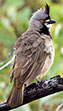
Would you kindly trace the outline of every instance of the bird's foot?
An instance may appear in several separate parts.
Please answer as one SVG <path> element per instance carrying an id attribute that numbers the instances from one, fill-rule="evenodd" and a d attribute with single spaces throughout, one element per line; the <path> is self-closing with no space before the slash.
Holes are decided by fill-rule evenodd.
<path id="1" fill-rule="evenodd" d="M 41 81 L 40 80 L 36 78 L 36 80 L 39 84 Z"/>

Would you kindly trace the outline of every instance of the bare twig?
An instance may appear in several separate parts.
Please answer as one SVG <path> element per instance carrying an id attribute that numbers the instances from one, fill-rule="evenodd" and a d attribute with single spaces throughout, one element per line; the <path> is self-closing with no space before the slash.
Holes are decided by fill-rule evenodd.
<path id="1" fill-rule="evenodd" d="M 63 107 L 63 103 L 61 104 L 57 107 L 56 111 L 58 111 Z"/>
<path id="2" fill-rule="evenodd" d="M 1 70 L 9 66 L 14 60 L 15 56 L 13 56 L 11 60 L 6 63 L 6 64 L 1 67 L 0 66 L 0 70 Z"/>
<path id="3" fill-rule="evenodd" d="M 0 61 L 0 66 L 1 66 L 9 59 L 12 54 L 12 52 L 10 52 L 6 58 L 1 62 Z"/>
<path id="4" fill-rule="evenodd" d="M 17 28 L 16 22 L 15 24 L 14 21 L 11 20 L 11 18 L 7 13 L 7 11 L 4 15 L 4 17 L 8 18 L 10 21 L 10 25 L 13 27 L 15 34 L 17 38 L 21 36 L 21 34 L 19 30 Z M 31 2 L 29 0 L 25 0 L 23 5 L 16 9 L 17 12 L 19 12 L 26 7 L 29 6 L 29 2 Z"/>
<path id="5" fill-rule="evenodd" d="M 36 100 L 43 97 L 53 94 L 57 92 L 63 91 L 63 77 L 62 79 L 59 75 L 55 77 L 54 77 L 49 80 L 44 80 L 40 82 L 36 83 L 33 83 L 25 88 L 24 93 L 24 97 L 23 104 L 19 105 L 21 106 L 30 102 L 34 100 Z M 7 111 L 13 109 L 18 107 L 11 108 L 13 107 L 9 105 L 11 104 L 2 103 L 1 105 L 0 103 L 0 111 Z"/>
<path id="6" fill-rule="evenodd" d="M 23 5 L 18 8 L 17 9 L 18 12 L 25 8 L 27 6 L 28 6 L 30 1 L 29 0 L 25 0 Z"/>
<path id="7" fill-rule="evenodd" d="M 10 22 L 11 25 L 14 29 L 14 31 L 17 38 L 19 38 L 21 36 L 20 31 L 17 30 L 17 28 L 16 24 L 11 21 Z"/>
<path id="8" fill-rule="evenodd" d="M 27 6 L 26 2 L 25 4 L 18 8 L 17 10 L 18 12 L 25 8 Z"/>
<path id="9" fill-rule="evenodd" d="M 0 0 L 0 8 L 3 6 L 6 1 L 7 0 Z"/>

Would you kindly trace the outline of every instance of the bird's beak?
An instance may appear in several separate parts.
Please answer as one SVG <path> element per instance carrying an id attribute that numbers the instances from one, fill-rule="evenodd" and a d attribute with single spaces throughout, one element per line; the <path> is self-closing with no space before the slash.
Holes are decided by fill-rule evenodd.
<path id="1" fill-rule="evenodd" d="M 45 20 L 44 25 L 48 28 L 49 28 L 53 25 L 52 24 L 56 23 L 56 21 L 49 19 L 47 20 Z"/>
<path id="2" fill-rule="evenodd" d="M 45 23 L 49 24 L 53 24 L 57 22 L 51 19 L 48 20 L 46 20 Z"/>

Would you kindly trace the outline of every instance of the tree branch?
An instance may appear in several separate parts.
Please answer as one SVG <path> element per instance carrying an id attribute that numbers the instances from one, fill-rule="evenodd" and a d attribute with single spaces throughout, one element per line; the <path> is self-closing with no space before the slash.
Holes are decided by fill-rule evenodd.
<path id="1" fill-rule="evenodd" d="M 1 66 L 12 56 L 13 52 L 10 52 L 6 58 L 4 58 L 4 59 L 1 63 L 0 61 L 0 66 Z"/>
<path id="2" fill-rule="evenodd" d="M 59 75 L 57 76 L 56 76 L 52 78 L 49 80 L 44 80 L 40 82 L 36 83 L 33 83 L 25 88 L 24 91 L 24 97 L 23 104 L 19 105 L 21 106 L 30 102 L 34 100 L 36 100 L 43 97 L 53 94 L 57 92 L 63 91 L 63 77 L 62 79 Z M 0 103 L 0 111 L 7 111 L 11 109 L 12 109 L 11 106 L 10 105 L 5 103 L 6 102 L 2 103 L 4 102 Z M 14 107 L 13 109 L 16 108 L 18 107 Z"/>
<path id="3" fill-rule="evenodd" d="M 1 70 L 7 67 L 14 61 L 15 55 L 14 55 L 11 60 L 6 63 L 6 64 L 1 67 L 0 66 L 0 70 Z"/>
<path id="4" fill-rule="evenodd" d="M 6 1 L 7 0 L 0 0 L 0 8 L 3 6 Z"/>

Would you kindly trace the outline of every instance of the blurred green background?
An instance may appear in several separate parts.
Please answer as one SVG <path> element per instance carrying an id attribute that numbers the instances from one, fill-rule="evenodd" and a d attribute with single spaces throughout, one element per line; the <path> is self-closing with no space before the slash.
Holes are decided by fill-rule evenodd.
<path id="1" fill-rule="evenodd" d="M 63 76 L 63 0 L 30 0 L 0 0 L 0 67 L 1 67 L 5 64 L 10 60 L 11 60 L 12 56 L 13 48 L 15 42 L 22 33 L 27 30 L 29 23 L 29 19 L 33 12 L 40 8 L 41 6 L 45 7 L 44 6 L 46 2 L 50 5 L 50 12 L 51 18 L 55 20 L 56 22 L 56 24 L 54 24 L 50 31 L 53 39 L 53 42 L 55 50 L 55 57 L 54 62 L 52 66 L 47 75 L 42 78 L 44 79 L 48 79 L 54 76 L 60 74 L 62 78 Z M 24 106 L 23 106 L 11 111 L 55 111 L 58 105 L 62 103 L 63 101 L 63 93 L 61 92 L 38 100 L 30 103 Z M 11 64 L 7 67 L 1 70 L 0 71 L 0 101 L 4 101 L 7 97 L 9 94 L 12 87 L 12 85 L 9 80 L 10 80 L 10 75 L 12 67 L 13 62 L 12 64 Z M 62 109 L 61 111 L 63 111 Z"/>

